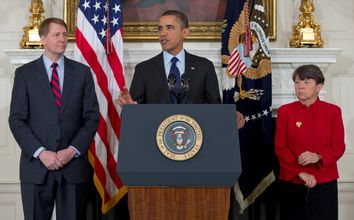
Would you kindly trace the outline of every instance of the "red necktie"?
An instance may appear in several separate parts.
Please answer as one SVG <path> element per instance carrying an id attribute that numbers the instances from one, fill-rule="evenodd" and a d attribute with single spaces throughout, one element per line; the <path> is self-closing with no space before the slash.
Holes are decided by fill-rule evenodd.
<path id="1" fill-rule="evenodd" d="M 58 64 L 56 63 L 54 63 L 50 66 L 54 69 L 52 69 L 51 88 L 52 92 L 55 99 L 56 104 L 58 108 L 58 111 L 60 111 L 61 107 L 61 93 L 59 79 L 57 69 Z"/>

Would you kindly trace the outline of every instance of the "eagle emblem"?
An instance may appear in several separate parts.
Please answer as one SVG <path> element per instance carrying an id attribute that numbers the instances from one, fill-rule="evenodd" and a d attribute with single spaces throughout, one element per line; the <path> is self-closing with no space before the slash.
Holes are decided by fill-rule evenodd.
<path id="1" fill-rule="evenodd" d="M 247 79 L 256 80 L 264 77 L 271 73 L 271 66 L 269 44 L 267 37 L 268 25 L 266 22 L 266 17 L 263 6 L 259 5 L 256 5 L 250 17 L 249 14 L 248 4 L 245 3 L 242 11 L 237 21 L 235 22 L 230 31 L 228 43 L 228 50 L 230 55 L 222 55 L 222 64 L 227 65 L 225 74 L 223 74 L 223 88 L 229 90 L 238 85 L 240 92 L 235 93 L 235 101 L 247 98 L 255 100 L 259 100 L 264 91 L 252 90 L 244 91 L 242 84 L 242 75 Z"/>
<path id="2" fill-rule="evenodd" d="M 187 115 L 177 114 L 169 117 L 162 121 L 157 131 L 156 136 L 156 142 L 158 147 L 162 154 L 168 158 L 173 160 L 182 161 L 187 160 L 193 157 L 198 153 L 201 148 L 203 139 L 202 131 L 198 123 L 194 119 Z"/>
<path id="3" fill-rule="evenodd" d="M 184 148 L 188 145 L 191 140 L 188 137 L 188 129 L 182 126 L 177 126 L 171 129 L 172 140 L 174 140 L 174 142 L 173 146 L 180 150 Z"/>

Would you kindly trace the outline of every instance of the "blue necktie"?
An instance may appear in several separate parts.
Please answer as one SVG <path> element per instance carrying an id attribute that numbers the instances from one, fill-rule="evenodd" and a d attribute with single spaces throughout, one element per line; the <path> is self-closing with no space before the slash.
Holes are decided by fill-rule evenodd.
<path id="1" fill-rule="evenodd" d="M 180 72 L 176 64 L 178 60 L 178 58 L 177 57 L 173 57 L 171 60 L 172 65 L 171 66 L 169 75 L 170 74 L 174 74 L 176 79 L 176 84 L 175 86 L 176 94 L 180 94 L 181 86 L 181 79 Z M 176 99 L 174 99 L 174 103 L 176 103 Z"/>

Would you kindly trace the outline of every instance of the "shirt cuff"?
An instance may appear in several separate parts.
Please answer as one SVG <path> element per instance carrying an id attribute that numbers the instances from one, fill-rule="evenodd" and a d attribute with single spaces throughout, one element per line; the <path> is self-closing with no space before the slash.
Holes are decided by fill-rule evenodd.
<path id="1" fill-rule="evenodd" d="M 44 147 L 39 147 L 35 152 L 33 155 L 34 158 L 38 159 L 39 154 L 43 151 L 46 150 Z"/>
<path id="2" fill-rule="evenodd" d="M 81 154 L 79 150 L 73 146 L 68 146 L 73 149 L 74 149 L 76 153 L 75 156 L 75 157 L 79 157 Z"/>

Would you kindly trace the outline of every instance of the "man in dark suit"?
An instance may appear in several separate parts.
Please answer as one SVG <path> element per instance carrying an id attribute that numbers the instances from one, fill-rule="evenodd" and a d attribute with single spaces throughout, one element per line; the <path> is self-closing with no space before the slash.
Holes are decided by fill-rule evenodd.
<path id="1" fill-rule="evenodd" d="M 137 65 L 135 71 L 129 93 L 128 89 L 124 89 L 119 98 L 118 104 L 155 103 L 192 103 L 196 104 L 203 103 L 221 103 L 220 95 L 216 73 L 213 63 L 205 58 L 199 57 L 186 52 L 183 48 L 183 42 L 189 34 L 188 21 L 187 17 L 181 12 L 173 10 L 168 10 L 160 16 L 158 27 L 159 35 L 159 39 L 163 52 L 152 58 Z M 237 112 L 237 120 L 239 128 L 243 127 L 245 121 L 241 113 Z"/>
<path id="2" fill-rule="evenodd" d="M 63 55 L 67 45 L 67 27 L 64 21 L 58 18 L 48 18 L 43 21 L 39 28 L 39 34 L 44 47 L 44 54 L 39 58 L 16 69 L 10 109 L 9 124 L 12 132 L 21 150 L 20 169 L 21 191 L 25 220 L 50 220 L 55 203 L 56 209 L 56 219 L 74 220 L 85 219 L 85 204 L 86 184 L 88 180 L 89 164 L 87 158 L 88 148 L 95 134 L 99 120 L 99 112 L 93 79 L 89 67 L 69 59 Z"/>
<path id="3" fill-rule="evenodd" d="M 187 81 L 188 79 L 188 91 L 180 91 L 180 103 L 186 104 L 191 103 L 221 103 L 219 92 L 217 77 L 212 62 L 204 58 L 193 55 L 183 50 L 180 52 L 181 56 L 176 55 L 180 61 L 177 61 L 177 67 L 180 62 L 181 68 L 179 72 L 183 73 L 181 78 Z M 166 50 L 151 59 L 143 62 L 136 66 L 133 80 L 130 88 L 130 92 L 134 100 L 140 103 L 173 103 L 173 99 L 171 99 L 169 86 L 166 80 L 170 76 L 166 74 L 165 68 L 170 69 L 172 64 L 164 62 L 166 57 L 168 61 L 172 59 L 172 57 Z"/>

